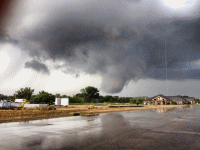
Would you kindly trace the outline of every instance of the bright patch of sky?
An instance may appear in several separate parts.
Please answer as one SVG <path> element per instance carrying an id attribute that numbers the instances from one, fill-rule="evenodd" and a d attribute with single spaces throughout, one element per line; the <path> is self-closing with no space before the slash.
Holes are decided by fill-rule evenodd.
<path id="1" fill-rule="evenodd" d="M 76 78 L 75 78 L 70 75 L 68 75 L 59 71 L 53 71 L 48 79 L 48 80 L 45 86 L 44 90 L 49 91 L 55 93 L 61 93 L 69 95 L 72 95 L 80 92 L 80 89 L 84 88 L 88 86 L 93 86 L 99 88 L 100 88 L 101 80 L 102 79 L 98 76 L 93 76 L 81 74 L 80 77 Z"/>
<path id="2" fill-rule="evenodd" d="M 187 7 L 189 5 L 193 4 L 193 0 L 163 0 L 163 1 L 165 4 L 166 5 L 172 8 L 180 8 Z"/>
<path id="3" fill-rule="evenodd" d="M 8 53 L 4 50 L 3 49 L 0 53 L 0 76 L 1 78 L 7 69 L 10 63 L 11 58 L 9 57 Z"/>

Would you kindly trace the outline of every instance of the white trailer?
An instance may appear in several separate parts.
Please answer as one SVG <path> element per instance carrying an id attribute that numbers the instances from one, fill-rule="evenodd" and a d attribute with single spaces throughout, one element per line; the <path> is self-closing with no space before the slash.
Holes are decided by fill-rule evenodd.
<path id="1" fill-rule="evenodd" d="M 55 105 L 62 106 L 68 106 L 69 104 L 69 99 L 67 98 L 57 98 L 56 96 L 55 101 Z"/>
<path id="2" fill-rule="evenodd" d="M 67 98 L 61 98 L 61 105 L 64 106 L 68 106 L 69 104 L 69 99 Z"/>
<path id="3" fill-rule="evenodd" d="M 21 103 L 26 101 L 26 99 L 15 99 L 15 102 L 17 102 Z"/>
<path id="4" fill-rule="evenodd" d="M 21 103 L 17 102 L 18 103 L 13 102 L 15 103 L 11 103 L 11 107 L 20 107 Z"/>
<path id="5" fill-rule="evenodd" d="M 10 107 L 11 105 L 11 101 L 7 100 L 1 100 L 0 105 L 0 107 Z"/>
<path id="6" fill-rule="evenodd" d="M 61 105 L 61 98 L 57 98 L 56 96 L 55 101 L 55 105 Z"/>
<path id="7" fill-rule="evenodd" d="M 48 105 L 46 104 L 24 104 L 24 108 L 37 107 L 46 107 Z"/>

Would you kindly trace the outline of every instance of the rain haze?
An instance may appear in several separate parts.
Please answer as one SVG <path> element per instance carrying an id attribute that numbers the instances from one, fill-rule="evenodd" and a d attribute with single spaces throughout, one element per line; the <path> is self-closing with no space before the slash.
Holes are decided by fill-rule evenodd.
<path id="1" fill-rule="evenodd" d="M 8 1 L 2 2 L 0 15 L 1 19 L 0 26 L 0 90 L 2 94 L 10 95 L 21 88 L 28 86 L 35 89 L 35 93 L 42 90 L 50 92 L 71 95 L 78 93 L 83 88 L 87 86 L 92 86 L 97 87 L 102 95 L 116 95 L 125 97 L 146 96 L 150 97 L 158 94 L 169 95 L 187 95 L 199 98 L 200 79 L 200 1 L 196 0 L 106 0 L 55 0 L 23 0 L 17 1 Z"/>

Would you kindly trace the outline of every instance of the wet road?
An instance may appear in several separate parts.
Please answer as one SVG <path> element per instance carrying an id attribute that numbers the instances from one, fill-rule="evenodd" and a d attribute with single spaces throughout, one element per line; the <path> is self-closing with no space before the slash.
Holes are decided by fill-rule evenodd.
<path id="1" fill-rule="evenodd" d="M 14 149 L 18 150 L 29 149 L 135 149 L 156 150 L 154 149 L 165 150 L 169 149 L 178 150 L 200 150 L 200 119 L 199 115 L 200 111 L 200 106 L 190 106 L 185 108 L 167 109 L 144 110 L 134 111 L 120 112 L 101 114 L 97 116 L 82 116 L 48 119 L 27 122 L 5 123 L 0 124 L 0 149 L 3 150 Z"/>

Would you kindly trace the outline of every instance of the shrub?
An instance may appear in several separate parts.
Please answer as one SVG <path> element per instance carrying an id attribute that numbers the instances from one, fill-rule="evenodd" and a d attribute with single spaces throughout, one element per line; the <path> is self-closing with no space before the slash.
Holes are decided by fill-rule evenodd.
<path id="1" fill-rule="evenodd" d="M 174 101 L 172 101 L 172 105 L 176 105 L 178 104 Z"/>
<path id="2" fill-rule="evenodd" d="M 53 106 L 49 106 L 48 108 L 47 106 L 48 110 L 55 110 L 57 109 Z"/>

